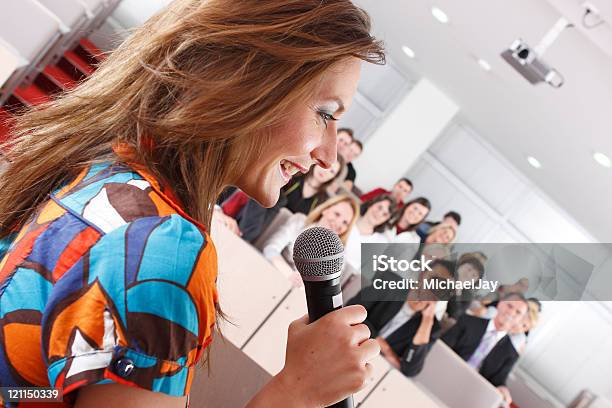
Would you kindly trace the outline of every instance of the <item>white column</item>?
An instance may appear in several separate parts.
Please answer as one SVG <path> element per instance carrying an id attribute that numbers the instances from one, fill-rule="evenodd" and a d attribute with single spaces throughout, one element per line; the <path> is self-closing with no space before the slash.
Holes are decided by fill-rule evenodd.
<path id="1" fill-rule="evenodd" d="M 421 79 L 388 116 L 378 130 L 365 143 L 363 153 L 354 163 L 357 172 L 356 185 L 365 192 L 377 187 L 390 188 L 398 178 L 405 174 L 418 158 L 431 144 L 452 119 L 459 109 L 456 103 L 452 100 L 427 79 Z"/>

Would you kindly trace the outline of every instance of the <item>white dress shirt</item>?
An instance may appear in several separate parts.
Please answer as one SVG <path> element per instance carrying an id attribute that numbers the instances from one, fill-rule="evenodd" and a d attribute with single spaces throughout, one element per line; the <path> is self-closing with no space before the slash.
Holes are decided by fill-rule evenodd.
<path id="1" fill-rule="evenodd" d="M 468 359 L 467 363 L 474 368 L 478 370 L 486 357 L 494 347 L 508 332 L 496 330 L 495 326 L 494 319 L 490 319 L 485 332 L 480 342 L 473 355 Z"/>
<path id="2" fill-rule="evenodd" d="M 389 240 L 386 234 L 376 232 L 370 235 L 362 235 L 357 225 L 355 225 L 352 229 L 347 240 L 345 247 L 345 261 L 359 274 L 361 270 L 361 243 L 388 243 Z"/>

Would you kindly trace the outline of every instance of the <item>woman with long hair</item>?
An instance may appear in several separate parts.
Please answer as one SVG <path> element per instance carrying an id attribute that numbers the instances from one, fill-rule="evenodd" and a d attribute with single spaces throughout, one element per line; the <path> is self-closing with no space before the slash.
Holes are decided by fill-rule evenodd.
<path id="1" fill-rule="evenodd" d="M 447 224 L 441 223 L 431 228 L 428 233 L 423 242 L 428 245 L 431 244 L 451 244 L 455 241 L 457 232 L 452 226 Z"/>
<path id="2" fill-rule="evenodd" d="M 217 260 L 209 229 L 215 200 L 225 186 L 235 185 L 266 207 L 275 205 L 281 188 L 297 172 L 307 172 L 313 163 L 327 169 L 336 161 L 336 120 L 348 109 L 357 86 L 361 62 L 384 62 L 382 46 L 370 35 L 369 17 L 349 1 L 291 0 L 177 0 L 143 25 L 106 60 L 88 80 L 62 97 L 17 119 L 16 139 L 4 147 L 9 163 L 0 180 L 0 237 L 6 250 L 0 261 L 0 377 L 2 386 L 52 386 L 63 390 L 65 404 L 87 407 L 126 406 L 185 406 L 196 367 L 210 344 L 218 317 Z M 324 406 L 341 400 L 362 387 L 371 369 L 367 362 L 380 351 L 363 322 L 365 309 L 349 306 L 308 325 L 306 316 L 290 325 L 285 366 L 251 401 L 251 407 Z"/>
<path id="3" fill-rule="evenodd" d="M 420 238 L 416 231 L 417 227 L 425 220 L 431 209 L 431 203 L 426 197 L 418 197 L 408 202 L 401 208 L 394 224 L 397 234 L 393 242 L 416 243 L 420 242 Z"/>
<path id="4" fill-rule="evenodd" d="M 384 243 L 389 241 L 388 236 L 384 233 L 389 227 L 389 221 L 395 209 L 396 201 L 389 195 L 383 194 L 361 205 L 361 215 L 357 220 L 353 229 L 352 229 L 345 246 L 345 257 L 346 263 L 352 267 L 356 273 L 360 273 L 361 261 L 361 243 Z"/>
<path id="5" fill-rule="evenodd" d="M 307 216 L 301 213 L 295 213 L 277 230 L 269 237 L 263 247 L 263 254 L 268 259 L 278 268 L 290 276 L 295 276 L 294 266 L 292 260 L 293 244 L 298 235 L 305 229 L 315 226 L 320 226 L 331 230 L 336 233 L 345 245 L 359 214 L 359 204 L 356 199 L 346 194 L 342 194 L 333 197 L 318 206 Z M 295 283 L 300 285 L 301 281 L 298 275 Z M 288 267 L 292 268 L 291 272 Z"/>

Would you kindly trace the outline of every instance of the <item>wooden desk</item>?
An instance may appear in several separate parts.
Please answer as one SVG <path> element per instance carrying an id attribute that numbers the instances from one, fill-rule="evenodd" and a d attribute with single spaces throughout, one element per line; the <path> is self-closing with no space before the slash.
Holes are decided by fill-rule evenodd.
<path id="1" fill-rule="evenodd" d="M 438 340 L 434 344 L 427 357 L 422 371 L 413 379 L 444 403 L 451 407 L 498 408 L 503 398 L 497 389 L 472 368 L 442 341 Z"/>
<path id="2" fill-rule="evenodd" d="M 307 309 L 304 288 L 295 288 L 289 294 L 243 349 L 244 352 L 270 374 L 273 375 L 277 374 L 284 366 L 288 327 L 291 322 L 301 317 L 307 313 Z"/>
<path id="3" fill-rule="evenodd" d="M 218 255 L 218 273 L 217 284 L 221 309 L 225 313 L 232 324 L 222 321 L 221 330 L 226 338 L 239 348 L 243 347 L 245 343 L 291 289 L 290 282 L 256 250 L 247 243 L 230 231 L 213 223 L 212 236 Z"/>
<path id="4" fill-rule="evenodd" d="M 404 407 L 409 408 L 439 408 L 444 406 L 432 399 L 424 392 L 411 380 L 406 377 L 398 370 L 392 369 L 385 376 L 379 384 L 363 402 L 360 406 L 360 408 Z"/>

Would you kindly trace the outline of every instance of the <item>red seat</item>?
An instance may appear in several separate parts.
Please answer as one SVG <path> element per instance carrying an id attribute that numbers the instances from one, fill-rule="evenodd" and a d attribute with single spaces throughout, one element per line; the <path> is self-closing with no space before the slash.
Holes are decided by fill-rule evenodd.
<path id="1" fill-rule="evenodd" d="M 13 93 L 13 95 L 20 101 L 25 105 L 30 106 L 36 105 L 50 101 L 50 96 L 43 90 L 37 85 L 34 83 L 27 87 L 17 87 Z"/>
<path id="2" fill-rule="evenodd" d="M 106 55 L 93 43 L 87 38 L 83 36 L 80 40 L 77 46 L 74 51 L 80 56 L 84 59 L 89 62 L 90 65 L 94 65 L 106 59 Z"/>
<path id="3" fill-rule="evenodd" d="M 43 71 L 41 75 L 43 75 L 52 82 L 58 87 L 64 90 L 70 89 L 77 85 L 77 81 L 72 78 L 61 69 L 54 65 L 48 65 Z"/>
<path id="4" fill-rule="evenodd" d="M 65 51 L 64 56 L 65 60 L 69 62 L 76 69 L 86 76 L 89 76 L 93 74 L 95 70 L 95 67 L 91 65 L 85 60 L 74 52 L 72 51 Z"/>
<path id="5" fill-rule="evenodd" d="M 13 116 L 3 108 L 0 108 L 0 144 L 9 139 L 11 131 L 12 123 Z"/>

